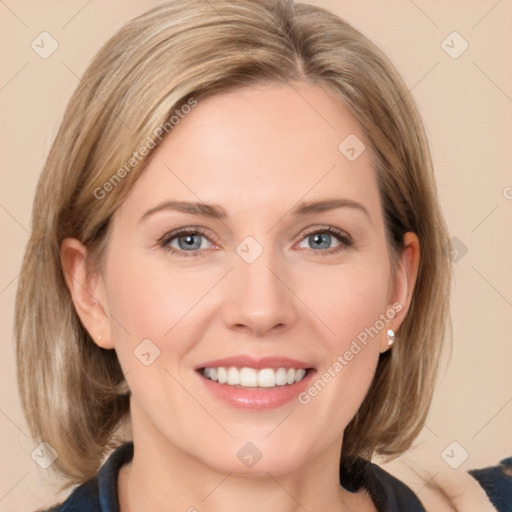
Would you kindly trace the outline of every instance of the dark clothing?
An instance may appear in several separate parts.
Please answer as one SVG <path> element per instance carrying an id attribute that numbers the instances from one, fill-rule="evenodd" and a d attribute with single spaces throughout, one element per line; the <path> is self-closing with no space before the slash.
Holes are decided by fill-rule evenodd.
<path id="1" fill-rule="evenodd" d="M 342 458 L 340 466 L 340 484 L 349 491 L 354 492 L 362 488 L 368 492 L 379 512 L 426 512 L 419 500 L 407 486 L 378 466 L 361 458 L 354 459 Z M 118 474 L 121 467 L 133 459 L 133 443 L 126 443 L 115 450 L 104 463 L 94 478 L 76 488 L 65 502 L 46 512 L 119 512 L 117 489 Z M 497 507 L 499 512 L 511 512 L 512 478 L 500 473 L 500 469 L 492 467 L 479 470 L 470 471 L 473 477 L 477 479 L 487 493 L 493 505 Z"/>
<path id="2" fill-rule="evenodd" d="M 479 469 L 470 470 L 469 472 L 479 483 L 484 489 L 489 499 L 495 508 L 500 512 L 512 512 L 512 456 L 500 461 L 500 465 Z"/>

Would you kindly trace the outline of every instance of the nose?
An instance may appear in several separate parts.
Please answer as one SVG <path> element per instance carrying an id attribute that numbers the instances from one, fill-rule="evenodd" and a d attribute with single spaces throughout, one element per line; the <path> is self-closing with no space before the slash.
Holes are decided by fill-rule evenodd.
<path id="1" fill-rule="evenodd" d="M 264 250 L 256 260 L 250 263 L 236 255 L 234 267 L 226 284 L 227 289 L 223 306 L 223 318 L 226 325 L 231 329 L 261 337 L 289 329 L 297 321 L 297 313 L 291 283 L 290 273 L 286 271 L 284 264 L 271 254 L 271 250 Z"/>

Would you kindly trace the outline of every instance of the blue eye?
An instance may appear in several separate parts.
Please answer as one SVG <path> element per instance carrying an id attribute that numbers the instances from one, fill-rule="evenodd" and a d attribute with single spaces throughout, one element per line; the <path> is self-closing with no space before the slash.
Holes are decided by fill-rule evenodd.
<path id="1" fill-rule="evenodd" d="M 208 244 L 203 242 L 207 242 L 212 243 L 208 237 L 198 228 L 187 228 L 171 232 L 165 235 L 158 241 L 158 245 L 167 251 L 178 256 L 191 257 L 201 256 L 203 251 L 208 249 Z M 301 240 L 300 247 L 306 249 L 315 254 L 322 255 L 327 255 L 332 254 L 353 246 L 352 238 L 347 234 L 333 227 L 325 227 L 327 228 L 317 229 L 305 234 Z M 308 245 L 306 248 L 302 245 L 305 241 Z M 332 246 L 334 240 L 337 244 Z"/>
<path id="2" fill-rule="evenodd" d="M 197 230 L 183 230 L 183 231 L 172 233 L 163 238 L 160 244 L 165 249 L 173 253 L 179 253 L 185 256 L 197 256 L 194 253 L 205 248 L 203 242 L 202 244 L 203 239 L 208 240 L 206 236 Z M 172 245 L 176 241 L 178 246 Z M 192 254 L 185 254 L 190 253 Z"/>
<path id="3" fill-rule="evenodd" d="M 183 235 L 175 239 L 178 243 L 180 249 L 184 250 L 193 249 L 200 249 L 201 245 L 201 238 L 200 240 L 201 235 L 191 234 Z"/>
<path id="4" fill-rule="evenodd" d="M 323 255 L 331 254 L 352 246 L 353 244 L 352 239 L 341 231 L 333 227 L 329 227 L 324 229 L 313 231 L 306 235 L 302 240 L 309 244 L 309 248 L 312 248 L 313 251 Z M 333 248 L 331 245 L 334 239 L 337 243 Z"/>
<path id="5" fill-rule="evenodd" d="M 332 236 L 327 233 L 317 233 L 307 236 L 308 242 L 313 245 L 313 248 L 318 249 L 328 249 L 332 240 Z"/>

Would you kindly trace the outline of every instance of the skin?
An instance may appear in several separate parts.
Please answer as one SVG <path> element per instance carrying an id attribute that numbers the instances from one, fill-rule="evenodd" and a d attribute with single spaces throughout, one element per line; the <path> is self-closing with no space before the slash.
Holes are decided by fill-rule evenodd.
<path id="1" fill-rule="evenodd" d="M 497 509 L 493 506 L 485 492 L 476 479 L 464 470 L 454 470 L 446 465 L 442 460 L 440 464 L 431 464 L 426 468 L 423 460 L 421 465 L 411 459 L 407 462 L 399 459 L 385 465 L 385 469 L 398 478 L 412 489 L 417 490 L 418 496 L 427 512 L 452 512 L 456 511 L 467 512 L 496 512 Z"/>
<path id="2" fill-rule="evenodd" d="M 338 473 L 343 431 L 361 404 L 368 389 L 381 352 L 388 350 L 386 328 L 397 331 L 407 312 L 418 269 L 419 243 L 414 233 L 407 233 L 396 276 L 392 275 L 377 184 L 367 150 L 351 163 L 337 148 L 350 133 L 365 141 L 356 119 L 321 87 L 301 82 L 290 85 L 257 85 L 211 97 L 199 103 L 162 143 L 112 219 L 108 244 L 99 273 L 87 272 L 85 247 L 77 240 L 67 238 L 62 245 L 62 262 L 77 313 L 93 338 L 103 348 L 116 350 L 131 390 L 131 414 L 135 452 L 133 462 L 122 469 L 118 483 L 122 511 L 135 510 L 228 510 L 294 511 L 299 510 L 376 510 L 366 492 L 350 493 L 340 486 Z M 376 322 L 395 302 L 403 307 L 307 406 L 294 400 L 277 409 L 265 411 L 237 410 L 215 399 L 193 369 L 205 361 L 240 354 L 285 356 L 310 362 L 320 376 L 346 351 L 359 333 Z M 145 212 L 169 200 L 214 203 L 224 208 L 229 216 L 221 220 L 166 209 L 139 221 Z M 328 198 L 346 198 L 364 205 L 369 216 L 356 208 L 344 207 L 297 217 L 289 213 L 298 201 L 313 201 Z M 169 242 L 181 254 L 171 254 L 156 243 L 163 235 L 182 227 L 203 228 L 206 238 L 199 237 L 195 256 L 186 257 L 184 239 Z M 335 236 L 316 242 L 306 235 L 324 232 L 330 225 L 352 236 L 353 244 L 327 256 L 321 252 L 341 245 Z M 147 337 L 159 348 L 160 356 L 149 366 L 142 365 L 132 352 Z M 247 263 L 235 250 L 247 236 L 252 236 L 264 250 L 253 263 Z M 261 451 L 263 457 L 249 469 L 235 455 L 249 441 Z"/>

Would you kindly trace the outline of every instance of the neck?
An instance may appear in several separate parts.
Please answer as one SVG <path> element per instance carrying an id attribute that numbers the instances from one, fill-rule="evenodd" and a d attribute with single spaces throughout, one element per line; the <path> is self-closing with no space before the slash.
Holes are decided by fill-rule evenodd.
<path id="1" fill-rule="evenodd" d="M 164 449 L 153 440 L 137 439 L 134 434 L 135 451 L 133 461 L 120 469 L 118 489 L 121 512 L 127 512 L 139 510 L 172 512 L 177 511 L 198 512 L 206 509 L 212 512 L 240 509 L 250 512 L 265 510 L 270 512 L 327 511 L 335 509 L 341 512 L 376 510 L 365 492 L 352 493 L 341 487 L 339 479 L 339 455 L 341 451 L 341 439 L 336 446 L 329 446 L 322 452 L 293 472 L 261 472 L 256 477 L 229 472 L 225 473 L 207 465 L 173 446 L 166 445 Z"/>

